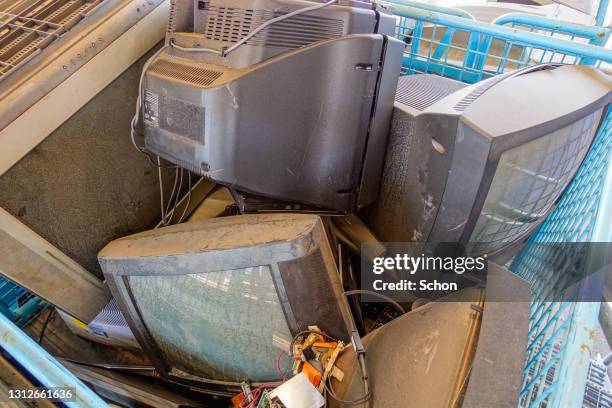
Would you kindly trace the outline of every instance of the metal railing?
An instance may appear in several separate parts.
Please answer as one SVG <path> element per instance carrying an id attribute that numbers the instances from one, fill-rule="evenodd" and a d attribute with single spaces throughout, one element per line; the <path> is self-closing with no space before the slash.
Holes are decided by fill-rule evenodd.
<path id="1" fill-rule="evenodd" d="M 593 45 L 600 46 L 605 45 L 610 35 L 611 29 L 607 27 L 591 26 L 560 21 L 540 16 L 524 13 L 508 13 L 494 20 L 492 24 L 523 30 L 571 41 L 582 41 Z"/>
<path id="2" fill-rule="evenodd" d="M 510 269 L 528 281 L 532 285 L 533 297 L 531 309 L 529 338 L 520 405 L 524 407 L 577 407 L 582 405 L 590 359 L 591 330 L 596 326 L 601 302 L 580 298 L 585 288 L 592 284 L 601 285 L 602 276 L 589 276 L 585 267 L 590 256 L 598 249 L 585 243 L 606 243 L 612 240 L 612 112 L 610 110 L 586 159 L 554 210 L 511 264 Z M 558 243 L 583 243 L 580 245 L 554 245 Z"/>
<path id="3" fill-rule="evenodd" d="M 108 404 L 93 391 L 84 384 L 57 360 L 47 352 L 31 338 L 0 313 L 0 347 L 14 359 L 24 371 L 34 378 L 36 382 L 49 389 L 60 392 L 61 405 L 71 408 L 109 408 Z"/>
<path id="4" fill-rule="evenodd" d="M 395 35 L 406 43 L 403 65 L 405 74 L 424 73 L 432 73 L 469 83 L 473 83 L 509 71 L 544 63 L 588 64 L 598 67 L 603 63 L 612 63 L 612 51 L 590 44 L 573 41 L 535 32 L 481 22 L 466 18 L 407 6 L 393 2 L 394 13 L 399 17 Z M 591 32 L 581 27 L 582 32 Z"/>
<path id="5" fill-rule="evenodd" d="M 20 5 L 17 10 L 0 11 L 0 81 L 7 76 L 25 64 L 56 40 L 67 33 L 77 24 L 93 12 L 102 4 L 104 0 L 33 0 Z"/>

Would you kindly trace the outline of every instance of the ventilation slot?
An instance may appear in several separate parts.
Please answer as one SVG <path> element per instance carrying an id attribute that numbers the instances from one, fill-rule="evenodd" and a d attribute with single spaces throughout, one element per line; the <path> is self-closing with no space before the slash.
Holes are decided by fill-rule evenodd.
<path id="1" fill-rule="evenodd" d="M 93 323 L 94 323 L 100 326 L 106 325 L 110 326 L 127 327 L 128 325 L 117 304 L 115 299 L 111 299 L 107 306 L 97 315 Z"/>
<path id="2" fill-rule="evenodd" d="M 458 102 L 454 107 L 455 110 L 461 112 L 465 111 L 475 100 L 483 94 L 489 89 L 495 85 L 508 77 L 511 73 L 503 75 L 499 75 L 487 81 L 486 81 L 471 92 Z"/>
<path id="3" fill-rule="evenodd" d="M 273 13 L 260 10 L 219 7 L 211 6 L 208 12 L 208 17 L 206 27 L 206 35 L 207 39 L 228 42 L 237 42 L 244 37 L 251 31 L 272 17 Z"/>
<path id="4" fill-rule="evenodd" d="M 178 0 L 172 0 L 170 3 L 170 8 L 167 25 L 167 29 L 166 30 L 168 34 L 172 34 L 175 32 L 176 26 L 176 21 L 175 17 L 176 11 L 176 1 Z"/>
<path id="5" fill-rule="evenodd" d="M 344 27 L 344 22 L 341 20 L 311 16 L 296 16 L 285 20 L 281 21 L 270 26 L 254 37 L 249 43 L 253 45 L 260 45 L 289 48 L 295 48 L 313 43 L 319 41 L 338 37 L 343 35 Z"/>
<path id="6" fill-rule="evenodd" d="M 185 82 L 201 87 L 208 87 L 223 74 L 223 72 L 187 65 L 177 63 L 164 60 L 159 60 L 154 63 L 150 69 L 150 72 L 156 74 L 179 80 Z"/>
<path id="7" fill-rule="evenodd" d="M 342 36 L 344 31 L 344 22 L 340 20 L 313 16 L 300 15 L 278 22 L 263 30 L 247 42 L 247 44 L 265 46 L 289 48 L 296 48 L 318 41 Z M 282 15 L 271 11 L 217 7 L 210 7 L 205 34 L 208 39 L 234 43 L 239 41 L 262 24 L 271 19 Z"/>
<path id="8" fill-rule="evenodd" d="M 16 14 L 8 13 L 2 16 L 0 35 L 0 81 L 38 55 L 47 47 L 55 41 L 63 36 L 90 13 L 107 0 L 24 0 L 22 10 Z"/>
<path id="9" fill-rule="evenodd" d="M 456 91 L 466 86 L 463 83 L 435 75 L 425 74 L 418 74 L 416 75 L 402 76 L 399 80 L 395 100 L 398 102 L 420 111 L 424 110 L 438 101 Z"/>

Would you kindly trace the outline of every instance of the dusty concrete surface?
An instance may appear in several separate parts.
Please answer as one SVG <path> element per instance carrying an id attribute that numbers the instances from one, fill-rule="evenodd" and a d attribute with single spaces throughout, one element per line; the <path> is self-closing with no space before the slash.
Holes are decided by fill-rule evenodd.
<path id="1" fill-rule="evenodd" d="M 134 113 L 140 72 L 147 55 L 127 70 L 48 137 L 0 178 L 0 206 L 5 209 L 95 275 L 102 277 L 96 257 L 98 251 L 113 239 L 153 227 L 160 219 L 159 189 L 156 168 L 132 146 L 130 139 L 130 122 Z M 172 182 L 171 177 L 167 177 L 168 185 Z"/>

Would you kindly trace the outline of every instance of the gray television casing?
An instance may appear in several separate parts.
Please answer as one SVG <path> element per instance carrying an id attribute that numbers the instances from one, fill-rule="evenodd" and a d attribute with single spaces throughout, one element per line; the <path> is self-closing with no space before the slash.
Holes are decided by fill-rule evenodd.
<path id="1" fill-rule="evenodd" d="M 173 13 L 178 22 L 172 22 L 167 37 L 168 46 L 149 66 L 143 78 L 143 118 L 146 149 L 182 167 L 239 191 L 269 198 L 302 204 L 335 212 L 348 212 L 372 202 L 377 196 L 394 96 L 399 75 L 404 44 L 392 36 L 395 22 L 392 16 L 373 7 L 369 2 L 347 1 L 272 25 L 226 58 L 203 52 L 185 52 L 171 45 L 219 49 L 232 44 L 267 18 L 281 14 L 270 10 L 292 10 L 315 4 L 311 2 L 269 0 L 247 2 L 209 2 L 206 10 L 190 9 L 177 3 Z M 246 28 L 244 14 L 252 13 Z M 194 21 L 194 27 L 188 27 L 187 21 Z M 227 7 L 235 8 L 229 15 Z M 252 22 L 257 15 L 260 21 Z"/>
<path id="2" fill-rule="evenodd" d="M 110 243 L 99 253 L 98 258 L 110 289 L 137 340 L 163 376 L 213 392 L 226 393 L 229 389 L 240 391 L 240 383 L 216 378 L 205 378 L 178 370 L 166 361 L 141 316 L 138 303 L 130 289 L 129 276 L 173 276 L 232 270 L 264 265 L 270 266 L 273 282 L 290 331 L 294 335 L 314 324 L 337 339 L 348 341 L 351 317 L 322 221 L 319 216 L 302 214 L 254 214 L 219 218 L 165 227 L 121 238 Z M 207 333 L 202 333 L 203 342 Z M 258 353 L 256 349 L 248 353 Z M 250 379 L 256 382 L 263 379 Z"/>
<path id="3" fill-rule="evenodd" d="M 536 139 L 568 125 L 600 109 L 605 109 L 612 99 L 612 79 L 593 67 L 569 65 L 544 65 L 497 77 L 466 87 L 448 79 L 424 75 L 406 77 L 403 81 L 412 81 L 412 85 L 408 90 L 400 83 L 396 98 L 380 195 L 376 202 L 364 210 L 363 215 L 372 229 L 383 242 L 456 242 L 467 245 L 481 212 L 501 155 L 507 150 Z M 522 237 L 538 226 L 537 221 Z M 430 92 L 417 93 L 425 86 Z M 429 81 L 434 85 L 422 85 Z"/>

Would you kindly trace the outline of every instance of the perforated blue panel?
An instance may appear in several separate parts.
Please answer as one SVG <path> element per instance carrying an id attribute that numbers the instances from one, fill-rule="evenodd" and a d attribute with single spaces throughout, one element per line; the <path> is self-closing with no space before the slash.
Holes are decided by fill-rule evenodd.
<path id="1" fill-rule="evenodd" d="M 574 284 L 584 278 L 584 269 L 579 266 L 588 252 L 587 246 L 563 246 L 578 251 L 573 258 L 575 262 L 568 264 L 560 264 L 558 259 L 563 259 L 560 248 L 550 244 L 562 242 L 609 242 L 612 232 L 612 223 L 606 210 L 612 206 L 610 178 L 612 171 L 612 113 L 608 113 L 590 151 L 575 177 L 556 207 L 512 263 L 511 270 L 531 283 L 533 294 L 531 310 L 529 340 L 520 405 L 526 407 L 557 407 L 580 406 L 591 356 L 584 352 L 592 341 L 588 333 L 596 323 L 599 306 L 597 302 L 572 302 L 577 295 L 572 289 Z"/>
<path id="2" fill-rule="evenodd" d="M 0 313 L 4 314 L 9 319 L 18 326 L 23 327 L 39 314 L 44 308 L 49 307 L 47 303 L 4 277 L 0 276 Z"/>

